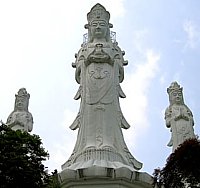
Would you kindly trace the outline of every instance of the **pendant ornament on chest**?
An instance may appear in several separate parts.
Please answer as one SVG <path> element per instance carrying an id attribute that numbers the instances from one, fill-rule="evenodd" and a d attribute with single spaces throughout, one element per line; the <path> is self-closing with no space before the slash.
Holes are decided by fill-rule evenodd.
<path id="1" fill-rule="evenodd" d="M 104 48 L 103 44 L 100 43 L 96 44 L 91 52 L 89 52 L 89 55 L 87 57 L 86 62 L 85 60 L 86 66 L 92 63 L 107 63 L 112 65 L 113 63 L 113 58 L 111 56 L 110 51 L 109 53 L 110 49 L 111 48 Z M 88 48 L 88 51 L 92 50 Z"/>

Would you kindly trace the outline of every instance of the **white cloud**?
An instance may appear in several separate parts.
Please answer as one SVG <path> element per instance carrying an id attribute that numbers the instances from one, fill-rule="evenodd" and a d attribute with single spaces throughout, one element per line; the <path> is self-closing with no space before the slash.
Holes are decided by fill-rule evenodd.
<path id="1" fill-rule="evenodd" d="M 59 171 L 61 171 L 61 165 L 65 163 L 69 158 L 72 153 L 73 150 L 75 145 L 77 135 L 77 131 L 74 131 L 69 128 L 70 125 L 74 120 L 77 114 L 77 113 L 72 110 L 70 110 L 69 108 L 64 111 L 63 121 L 58 128 L 59 130 L 59 137 L 56 138 L 56 136 L 52 142 L 52 143 L 49 148 L 50 158 L 50 160 L 49 160 L 44 163 L 48 168 L 50 172 L 56 169 Z"/>
<path id="2" fill-rule="evenodd" d="M 187 39 L 186 41 L 185 48 L 190 48 L 195 49 L 200 43 L 200 26 L 195 23 L 195 22 L 190 20 L 186 20 L 183 24 L 183 28 L 187 35 Z"/>
<path id="3" fill-rule="evenodd" d="M 180 72 L 176 72 L 173 76 L 173 80 L 179 82 L 180 82 L 181 78 L 181 72 L 179 71 Z"/>
<path id="4" fill-rule="evenodd" d="M 126 143 L 131 143 L 130 147 L 136 147 L 136 142 L 137 138 L 144 134 L 147 130 L 149 125 L 148 122 L 148 112 L 147 114 L 148 108 L 148 94 L 151 83 L 152 85 L 152 80 L 155 76 L 158 70 L 159 66 L 158 61 L 159 63 L 160 56 L 159 54 L 151 50 L 147 50 L 145 54 L 144 53 L 145 58 L 145 62 L 141 64 L 138 64 L 134 73 L 128 74 L 126 76 L 126 83 L 123 84 L 123 89 L 125 92 L 127 96 L 127 98 L 122 101 L 121 99 L 121 102 L 122 110 L 127 120 L 132 126 L 129 130 L 125 131 L 124 132 Z"/>
<path id="5" fill-rule="evenodd" d="M 163 73 L 161 77 L 160 76 L 160 81 L 161 85 L 164 85 L 166 82 L 166 73 Z"/>
<path id="6" fill-rule="evenodd" d="M 137 53 L 143 54 L 144 50 L 145 49 L 147 45 L 146 46 L 147 40 L 147 38 L 149 34 L 149 31 L 146 29 L 142 29 L 140 30 L 134 31 L 133 34 L 134 41 L 133 45 L 134 43 L 134 48 L 139 52 Z"/>
<path id="7" fill-rule="evenodd" d="M 75 120 L 77 113 L 78 115 L 78 109 L 77 112 L 73 112 L 72 110 L 68 108 L 68 109 L 65 110 L 64 115 L 64 120 L 62 124 L 64 128 L 65 127 L 66 127 L 66 124 L 69 124 L 67 126 L 70 126 L 73 122 Z"/>

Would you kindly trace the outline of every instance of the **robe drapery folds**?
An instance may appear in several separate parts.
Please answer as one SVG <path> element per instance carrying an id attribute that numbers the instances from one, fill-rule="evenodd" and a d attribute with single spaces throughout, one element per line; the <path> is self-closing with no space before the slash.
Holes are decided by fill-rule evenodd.
<path id="1" fill-rule="evenodd" d="M 176 148 L 186 140 L 191 138 L 195 138 L 194 129 L 193 130 L 194 122 L 192 113 L 190 110 L 185 104 L 177 105 L 178 104 L 174 104 L 169 107 L 168 107 L 165 113 L 166 124 L 168 128 L 171 128 L 171 132 L 172 132 L 171 138 L 168 144 L 168 146 L 172 146 L 173 147 L 173 151 L 175 151 Z"/>
<path id="2" fill-rule="evenodd" d="M 78 134 L 76 144 L 73 152 L 70 158 L 62 167 L 64 169 L 68 168 L 71 169 L 78 169 L 90 167 L 95 165 L 110 168 L 115 168 L 126 167 L 132 170 L 139 170 L 143 165 L 132 156 L 127 147 L 124 140 L 121 128 L 125 128 L 126 129 L 130 127 L 122 113 L 119 102 L 119 97 L 126 98 L 119 84 L 124 80 L 124 70 L 123 68 L 124 64 L 123 53 L 116 43 L 107 42 L 109 43 L 89 43 L 82 47 L 77 55 L 75 64 L 76 70 L 76 75 L 75 73 L 76 80 L 80 85 L 79 90 L 75 96 L 75 100 L 81 98 L 80 109 L 76 118 L 70 128 L 74 130 L 78 128 Z"/>

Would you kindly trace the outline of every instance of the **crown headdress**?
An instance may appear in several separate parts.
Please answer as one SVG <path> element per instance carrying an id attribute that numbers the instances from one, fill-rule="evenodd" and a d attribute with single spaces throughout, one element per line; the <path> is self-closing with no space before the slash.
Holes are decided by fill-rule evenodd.
<path id="1" fill-rule="evenodd" d="M 87 15 L 88 24 L 89 22 L 90 24 L 93 20 L 97 20 L 99 19 L 107 21 L 107 23 L 109 23 L 110 15 L 111 14 L 107 11 L 106 10 L 101 4 L 98 3 L 92 7 L 90 11 Z"/>
<path id="2" fill-rule="evenodd" d="M 16 98 L 20 98 L 29 99 L 30 98 L 30 94 L 28 93 L 27 92 L 25 88 L 21 88 L 20 90 L 19 88 L 18 94 L 15 95 Z"/>
<path id="3" fill-rule="evenodd" d="M 16 111 L 17 107 L 16 105 L 19 100 L 23 100 L 26 105 L 25 106 L 26 110 L 28 110 L 28 107 L 30 95 L 29 92 L 28 94 L 25 88 L 21 88 L 20 90 L 19 88 L 18 94 L 15 95 L 15 107 L 14 108 Z"/>
<path id="4" fill-rule="evenodd" d="M 181 87 L 180 86 L 176 81 L 174 83 L 173 81 L 169 87 L 168 89 L 167 87 L 167 92 L 169 95 L 174 91 L 181 91 L 181 93 L 183 88 Z"/>

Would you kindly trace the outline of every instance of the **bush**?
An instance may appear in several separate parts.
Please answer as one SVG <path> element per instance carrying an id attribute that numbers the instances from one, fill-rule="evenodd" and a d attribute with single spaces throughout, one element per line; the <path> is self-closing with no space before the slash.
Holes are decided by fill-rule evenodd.
<path id="1" fill-rule="evenodd" d="M 40 138 L 38 135 L 30 135 L 29 133 L 20 131 L 21 130 L 14 131 L 10 129 L 7 125 L 1 123 L 0 128 L 0 176 L 1 188 L 18 188 L 27 187 L 36 188 L 44 187 L 48 184 L 50 180 L 50 176 L 49 176 L 45 167 L 42 162 L 48 159 L 49 155 L 44 149 Z"/>
<path id="2" fill-rule="evenodd" d="M 165 166 L 162 170 L 158 168 L 154 170 L 154 186 L 156 183 L 158 187 L 162 187 L 160 186 L 163 185 L 167 188 L 174 188 L 179 187 L 177 188 L 188 187 L 195 188 L 200 187 L 199 182 L 200 184 L 200 141 L 196 138 L 194 139 L 189 139 L 184 142 L 168 157 L 167 162 Z"/>

